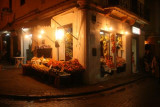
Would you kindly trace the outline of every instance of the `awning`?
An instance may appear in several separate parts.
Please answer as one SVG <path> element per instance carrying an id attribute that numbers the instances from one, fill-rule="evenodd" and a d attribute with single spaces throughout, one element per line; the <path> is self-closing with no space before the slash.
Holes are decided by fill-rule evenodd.
<path id="1" fill-rule="evenodd" d="M 51 26 L 51 18 L 41 19 L 35 19 L 37 18 L 30 20 L 22 22 L 17 22 L 13 24 L 13 27 L 16 28 L 31 28 L 39 25 L 40 26 Z"/>

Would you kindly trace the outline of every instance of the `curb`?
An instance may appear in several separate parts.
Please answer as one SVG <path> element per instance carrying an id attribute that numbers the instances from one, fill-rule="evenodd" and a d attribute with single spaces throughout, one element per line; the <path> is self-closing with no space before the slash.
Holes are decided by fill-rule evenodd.
<path id="1" fill-rule="evenodd" d="M 56 95 L 49 95 L 45 96 L 41 95 L 10 95 L 0 94 L 0 98 L 14 99 L 17 100 L 34 100 L 41 99 L 56 98 L 60 98 L 69 97 L 73 97 L 87 95 L 99 93 L 105 91 L 113 90 L 113 89 L 127 85 L 133 83 L 149 76 L 143 76 L 136 79 L 133 79 L 133 80 L 118 84 L 107 88 L 107 87 L 103 89 L 90 91 L 89 92 L 85 92 L 70 94 Z"/>

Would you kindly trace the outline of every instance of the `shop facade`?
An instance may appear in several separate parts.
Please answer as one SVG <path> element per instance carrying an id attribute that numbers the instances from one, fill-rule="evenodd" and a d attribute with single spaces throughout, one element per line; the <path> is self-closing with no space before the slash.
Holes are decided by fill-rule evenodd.
<path id="1" fill-rule="evenodd" d="M 67 61 L 73 59 L 78 59 L 78 60 L 86 70 L 84 76 L 85 83 L 93 84 L 101 81 L 105 81 L 109 79 L 120 77 L 120 76 L 138 72 L 140 67 L 139 65 L 142 58 L 144 54 L 144 34 L 142 30 L 140 34 L 135 34 L 131 31 L 133 26 L 129 24 L 113 18 L 111 17 L 107 17 L 97 12 L 91 10 L 87 10 L 81 9 L 75 7 L 67 11 L 53 17 L 52 17 L 50 26 L 36 26 L 32 28 L 32 43 L 31 50 L 36 53 L 33 53 L 33 56 L 41 57 L 36 52 L 37 48 L 51 48 L 51 57 L 56 60 L 61 61 Z M 134 59 L 134 68 L 133 68 L 133 57 Z M 134 54 L 132 58 L 132 53 Z"/>
<path id="2" fill-rule="evenodd" d="M 18 48 L 21 52 L 21 56 L 25 57 L 24 63 L 28 63 L 34 57 L 38 57 L 51 58 L 56 61 L 68 61 L 72 59 L 77 59 L 81 65 L 85 68 L 83 79 L 87 84 L 93 84 L 110 79 L 115 79 L 121 76 L 139 72 L 141 71 L 141 67 L 142 61 L 144 54 L 144 42 L 145 34 L 141 26 L 147 24 L 144 20 L 129 12 L 117 7 L 113 7 L 103 8 L 94 4 L 86 2 L 85 0 L 78 0 L 75 4 L 71 5 L 71 7 L 64 5 L 65 9 L 64 11 L 58 9 L 52 10 L 48 13 L 42 12 L 42 16 L 39 15 L 39 20 L 35 21 L 35 16 L 30 17 L 24 24 L 22 20 L 12 25 L 16 29 L 16 33 L 18 36 Z M 140 29 L 140 34 L 135 34 L 132 29 L 135 26 Z M 43 24 L 42 21 L 46 18 L 47 20 L 48 24 Z M 14 42 L 10 43 L 14 45 Z M 34 20 L 30 20 L 33 18 Z M 13 50 L 13 46 L 11 49 Z"/>

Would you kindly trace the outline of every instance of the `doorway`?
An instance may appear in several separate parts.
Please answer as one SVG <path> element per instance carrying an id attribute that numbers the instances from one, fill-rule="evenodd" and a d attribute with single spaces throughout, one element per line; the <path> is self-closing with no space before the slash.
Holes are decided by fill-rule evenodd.
<path id="1" fill-rule="evenodd" d="M 137 71 L 137 61 L 138 63 L 137 55 L 138 51 L 137 53 L 137 39 L 136 38 L 132 38 L 132 54 L 131 52 L 132 56 L 131 60 L 132 58 L 131 64 L 132 62 L 132 73 L 136 73 Z"/>

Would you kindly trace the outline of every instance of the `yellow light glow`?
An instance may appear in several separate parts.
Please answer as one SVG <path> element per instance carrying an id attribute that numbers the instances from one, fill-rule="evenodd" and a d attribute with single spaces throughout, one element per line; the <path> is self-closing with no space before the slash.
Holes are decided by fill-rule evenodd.
<path id="1" fill-rule="evenodd" d="M 43 29 L 41 30 L 41 34 L 44 34 L 45 33 Z"/>
<path id="2" fill-rule="evenodd" d="M 109 31 L 112 31 L 114 29 L 111 27 L 110 26 Z"/>
<path id="3" fill-rule="evenodd" d="M 56 40 L 62 40 L 64 36 L 64 29 L 60 29 L 56 30 L 55 37 L 56 35 Z"/>
<path id="4" fill-rule="evenodd" d="M 25 35 L 25 38 L 29 38 L 29 35 Z"/>
<path id="5" fill-rule="evenodd" d="M 105 30 L 108 31 L 108 27 L 106 25 Z"/>
<path id="6" fill-rule="evenodd" d="M 23 28 L 21 29 L 25 32 L 29 31 L 29 28 Z"/>
<path id="7" fill-rule="evenodd" d="M 124 31 L 121 31 L 121 34 L 124 34 Z"/>
<path id="8" fill-rule="evenodd" d="M 38 38 L 41 39 L 42 37 L 42 35 L 38 35 Z"/>
<path id="9" fill-rule="evenodd" d="M 125 35 L 128 35 L 128 32 L 126 30 Z"/>

